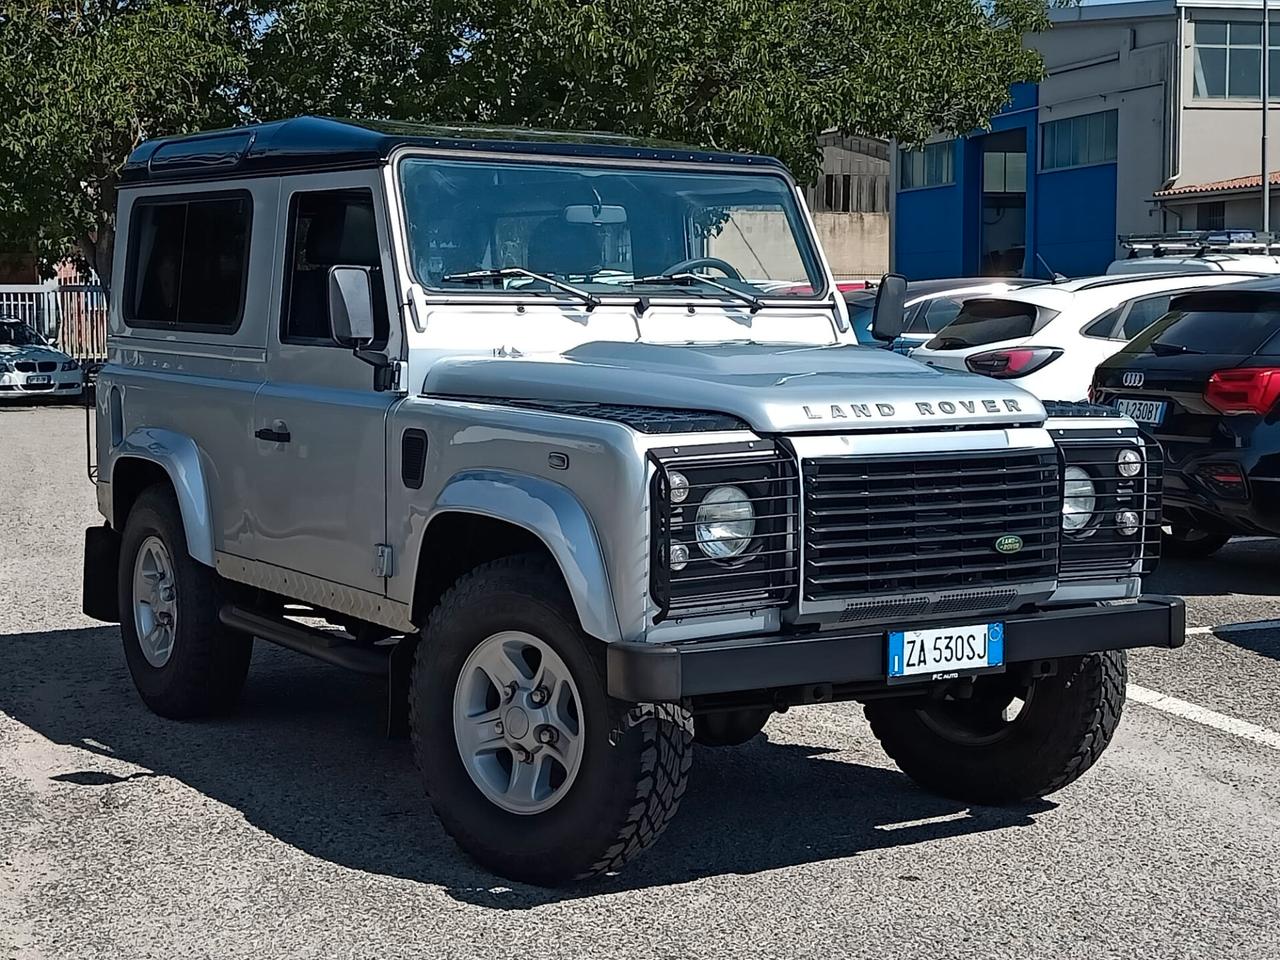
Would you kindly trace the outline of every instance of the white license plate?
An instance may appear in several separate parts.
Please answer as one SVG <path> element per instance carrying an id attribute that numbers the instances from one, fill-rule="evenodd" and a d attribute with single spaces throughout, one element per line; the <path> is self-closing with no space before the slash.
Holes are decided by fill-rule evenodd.
<path id="1" fill-rule="evenodd" d="M 46 385 L 52 383 L 52 377 L 49 375 L 31 375 L 26 378 L 26 383 L 30 385 Z"/>
<path id="2" fill-rule="evenodd" d="M 953 673 L 1003 665 L 1003 622 L 974 625 L 890 632 L 888 636 L 888 674 L 889 678 Z"/>
<path id="3" fill-rule="evenodd" d="M 1115 408 L 1120 412 L 1128 416 L 1136 422 L 1153 425 L 1160 425 L 1165 415 L 1167 405 L 1166 401 L 1141 400 L 1120 398 L 1115 401 Z"/>

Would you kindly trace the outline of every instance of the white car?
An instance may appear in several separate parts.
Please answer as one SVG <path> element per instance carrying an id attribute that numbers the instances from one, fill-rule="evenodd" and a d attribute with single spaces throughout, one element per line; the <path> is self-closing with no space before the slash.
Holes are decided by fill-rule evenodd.
<path id="1" fill-rule="evenodd" d="M 1109 275 L 1191 273 L 1245 272 L 1272 275 L 1280 273 L 1280 257 L 1262 254 L 1208 253 L 1203 255 L 1181 256 L 1151 256 L 1123 258 L 1113 261 L 1105 271 Z"/>
<path id="2" fill-rule="evenodd" d="M 1167 312 L 1171 296 L 1190 289 L 1255 279 L 1253 274 L 1212 273 L 1151 276 L 1138 274 L 1083 278 L 1019 289 L 966 301 L 955 319 L 924 346 L 912 351 L 912 358 L 941 369 L 965 370 L 1000 379 L 1017 379 L 1017 384 L 1043 400 L 1085 401 L 1096 365 L 1122 349 L 1127 342 Z"/>
<path id="3" fill-rule="evenodd" d="M 0 315 L 0 401 L 38 396 L 77 397 L 83 393 L 83 371 L 78 361 L 52 346 L 34 329 L 21 319 Z"/>

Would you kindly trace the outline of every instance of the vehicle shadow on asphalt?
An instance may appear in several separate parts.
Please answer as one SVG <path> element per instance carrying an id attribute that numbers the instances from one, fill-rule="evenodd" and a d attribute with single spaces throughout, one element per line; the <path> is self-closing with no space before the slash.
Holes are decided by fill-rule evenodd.
<path id="1" fill-rule="evenodd" d="M 1272 597 L 1276 590 L 1275 566 L 1280 562 L 1280 540 L 1238 540 L 1230 542 L 1215 554 L 1207 558 L 1194 560 L 1163 558 L 1156 573 L 1144 582 L 1145 592 L 1187 597 L 1237 594 Z"/>
<path id="2" fill-rule="evenodd" d="M 502 909 L 526 909 L 550 903 L 725 874 L 745 874 L 1035 823 L 1032 815 L 1054 808 L 1045 801 L 1004 809 L 972 807 L 924 794 L 896 771 L 833 759 L 825 747 L 770 742 L 762 736 L 739 748 L 698 749 L 688 794 L 673 825 L 655 847 L 617 876 L 558 891 L 506 883 L 472 864 L 453 844 L 430 812 L 407 743 L 382 737 L 383 685 L 259 643 L 240 710 L 226 719 L 181 723 L 157 718 L 143 707 L 128 677 L 115 627 L 0 636 L 0 710 L 55 743 L 82 748 L 82 761 L 50 775 L 53 781 L 89 791 L 123 783 L 145 791 L 148 778 L 169 776 L 242 813 L 249 823 L 306 853 L 352 869 L 440 886 L 459 901 Z M 142 768 L 125 773 L 112 773 L 107 757 Z"/>

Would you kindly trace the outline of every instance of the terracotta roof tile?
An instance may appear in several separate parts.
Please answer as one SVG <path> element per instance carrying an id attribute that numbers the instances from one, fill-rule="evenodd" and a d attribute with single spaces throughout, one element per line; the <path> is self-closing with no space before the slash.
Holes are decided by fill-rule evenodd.
<path id="1" fill-rule="evenodd" d="M 1256 174 L 1250 176 L 1175 187 L 1164 190 L 1157 191 L 1152 195 L 1157 198 L 1197 194 L 1204 194 L 1237 190 L 1259 189 L 1261 185 L 1261 175 Z M 1270 172 L 1268 178 L 1272 185 L 1280 185 L 1280 171 Z"/>

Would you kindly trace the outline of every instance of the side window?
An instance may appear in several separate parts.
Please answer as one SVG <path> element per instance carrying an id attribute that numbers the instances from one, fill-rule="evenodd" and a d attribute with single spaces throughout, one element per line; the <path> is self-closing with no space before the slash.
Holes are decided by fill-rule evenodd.
<path id="1" fill-rule="evenodd" d="M 376 346 L 385 344 L 388 330 L 388 315 L 372 192 L 365 189 L 297 193 L 291 199 L 283 290 L 281 339 L 288 342 L 333 346 L 339 345 L 332 339 L 328 303 L 328 276 L 330 268 L 337 265 L 370 267 L 373 286 Z"/>
<path id="2" fill-rule="evenodd" d="M 247 195 L 138 200 L 131 215 L 124 295 L 125 320 L 132 326 L 181 328 L 228 334 L 238 329 L 244 309 L 252 209 L 252 199 Z"/>
<path id="3" fill-rule="evenodd" d="M 1123 327 L 1120 335 L 1124 340 L 1129 340 L 1135 337 L 1158 319 L 1168 312 L 1171 295 L 1164 295 L 1136 301 L 1132 306 L 1124 321 Z"/>
<path id="4" fill-rule="evenodd" d="M 1091 337 L 1110 339 L 1116 339 L 1115 329 L 1127 306 L 1125 303 L 1109 311 L 1087 325 L 1082 330 L 1083 335 Z"/>
<path id="5" fill-rule="evenodd" d="M 927 332 L 924 322 L 925 308 L 926 304 L 922 303 L 907 307 L 905 312 L 903 329 L 904 333 L 910 334 Z"/>

